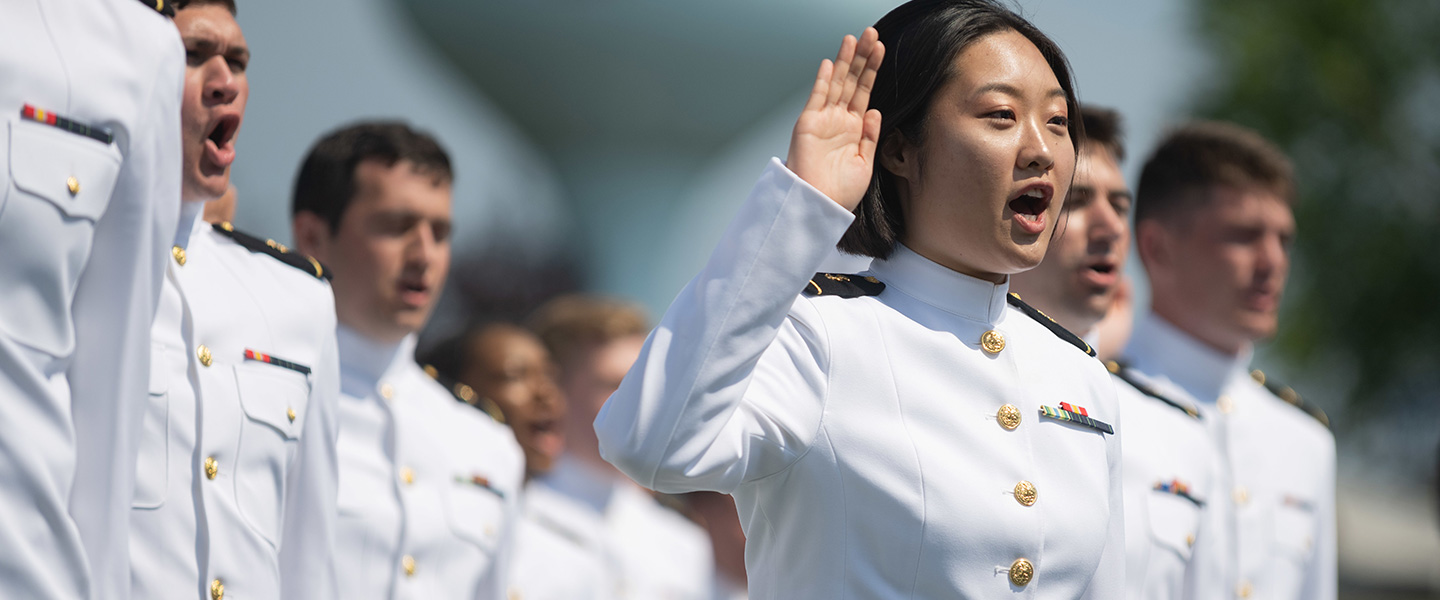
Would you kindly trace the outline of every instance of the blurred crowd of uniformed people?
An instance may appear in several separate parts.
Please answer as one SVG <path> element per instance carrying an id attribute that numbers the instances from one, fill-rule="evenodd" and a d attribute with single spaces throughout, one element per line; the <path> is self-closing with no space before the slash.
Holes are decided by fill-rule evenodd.
<path id="1" fill-rule="evenodd" d="M 395 119 L 348 123 L 317 139 L 298 168 L 291 199 L 293 248 L 230 224 L 239 195 L 228 179 L 248 97 L 248 47 L 231 0 L 0 0 L 0 252 L 0 597 L 45 599 L 208 598 L 742 599 L 951 597 L 1335 599 L 1334 441 L 1321 412 L 1250 365 L 1253 342 L 1273 335 L 1293 234 L 1294 175 L 1285 156 L 1256 134 L 1232 124 L 1199 122 L 1176 127 L 1149 156 L 1134 192 L 1118 168 L 1126 156 L 1120 114 L 1076 104 L 1058 49 L 1024 20 L 985 0 L 914 0 L 824 62 L 785 163 L 773 160 L 711 260 L 656 327 L 638 307 L 617 299 L 571 294 L 547 301 L 521 322 L 474 318 L 417 359 L 417 338 L 441 295 L 450 266 L 453 165 L 438 139 Z M 944 115 L 872 131 L 867 107 L 906 117 L 905 94 L 965 99 L 964 84 L 1016 105 L 982 115 L 992 136 L 967 165 L 1000 156 L 1003 176 L 950 171 L 952 158 L 908 148 L 967 152 L 966 131 L 946 129 Z M 953 26 L 956 72 L 986 74 L 920 89 L 897 79 L 919 68 L 883 54 L 898 29 Z M 987 176 L 1011 185 L 1010 168 L 1043 181 L 995 203 L 1008 234 L 944 232 L 955 220 L 984 221 L 985 211 L 937 209 L 925 194 Z M 878 173 L 861 204 L 844 204 L 846 189 L 813 159 L 821 142 L 847 137 Z M 1150 310 L 1135 315 L 1124 268 L 1133 245 L 1150 280 Z M 968 272 L 996 249 L 1016 249 L 1011 270 Z M 1072 119 L 1026 121 L 1048 101 Z M 855 117 L 826 131 L 816 115 Z"/>

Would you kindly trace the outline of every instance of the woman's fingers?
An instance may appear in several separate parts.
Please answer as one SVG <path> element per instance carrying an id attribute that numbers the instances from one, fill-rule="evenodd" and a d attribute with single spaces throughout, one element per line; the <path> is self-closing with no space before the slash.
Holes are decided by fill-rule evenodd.
<path id="1" fill-rule="evenodd" d="M 861 156 L 865 163 L 872 164 L 878 144 L 882 121 L 881 113 L 874 109 L 870 109 L 865 112 L 859 150 Z"/>
<path id="2" fill-rule="evenodd" d="M 833 64 L 828 58 L 822 61 L 818 71 L 815 82 L 812 88 L 812 92 L 807 101 L 804 108 L 805 111 L 814 111 L 822 109 L 825 105 L 830 87 L 830 82 L 833 71 Z"/>
<path id="3" fill-rule="evenodd" d="M 827 96 L 827 104 L 835 104 L 839 103 L 845 88 L 845 79 L 849 76 L 849 72 L 855 52 L 857 41 L 854 36 L 846 35 L 835 60 Z"/>
<path id="4" fill-rule="evenodd" d="M 848 110 L 858 113 L 868 109 L 870 95 L 879 69 L 882 65 L 885 52 L 884 45 L 876 39 L 868 46 L 866 60 L 863 71 L 858 76 L 855 89 L 849 100 Z"/>
<path id="5" fill-rule="evenodd" d="M 872 27 L 867 27 L 857 42 L 854 57 L 851 62 L 845 78 L 845 88 L 838 101 L 842 106 L 853 107 L 852 100 L 861 78 L 871 64 L 876 64 L 871 57 L 878 38 L 878 32 Z M 862 106 L 854 112 L 863 113 L 866 107 Z"/>

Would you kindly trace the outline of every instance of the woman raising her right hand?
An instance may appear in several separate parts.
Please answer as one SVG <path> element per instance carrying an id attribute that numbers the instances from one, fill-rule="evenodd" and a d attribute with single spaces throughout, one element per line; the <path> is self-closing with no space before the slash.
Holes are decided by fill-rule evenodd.
<path id="1" fill-rule="evenodd" d="M 746 535 L 751 598 L 992 598 L 1015 592 L 1030 598 L 1120 598 L 1124 577 L 1117 405 L 1107 374 L 1086 344 L 1008 293 L 1008 275 L 1035 267 L 1044 255 L 1074 170 L 1079 113 L 1065 58 L 1053 42 L 1022 18 L 989 0 L 915 0 L 893 10 L 858 39 L 847 35 L 835 60 L 822 62 L 810 97 L 796 124 L 786 164 L 772 161 L 704 269 L 679 295 L 595 423 L 604 456 L 637 482 L 660 491 L 714 490 L 734 495 Z M 875 258 L 870 271 L 856 276 L 812 273 L 837 243 L 842 250 Z"/>

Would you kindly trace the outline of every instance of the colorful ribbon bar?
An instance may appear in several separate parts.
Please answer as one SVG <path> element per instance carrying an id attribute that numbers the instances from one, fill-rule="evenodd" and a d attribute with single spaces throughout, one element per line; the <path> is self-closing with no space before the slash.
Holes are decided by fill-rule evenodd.
<path id="1" fill-rule="evenodd" d="M 480 475 L 472 475 L 468 477 L 461 475 L 455 475 L 455 483 L 474 485 L 495 494 L 503 499 L 505 495 L 502 491 L 491 486 L 488 478 Z"/>
<path id="2" fill-rule="evenodd" d="M 1198 507 L 1203 507 L 1205 503 L 1191 494 L 1189 485 L 1177 479 L 1173 479 L 1169 482 L 1156 482 L 1153 487 L 1154 491 L 1171 494 L 1180 497 L 1193 503 Z"/>
<path id="3" fill-rule="evenodd" d="M 60 116 L 51 111 L 39 109 L 27 103 L 22 107 L 21 114 L 22 118 L 53 126 L 66 131 L 91 138 L 108 145 L 113 142 L 113 134 L 107 129 L 89 125 Z"/>
<path id="4" fill-rule="evenodd" d="M 261 353 L 247 348 L 244 352 L 245 359 L 257 361 L 292 370 L 307 375 L 311 374 L 311 368 L 307 366 L 277 358 L 270 355 Z"/>
<path id="5" fill-rule="evenodd" d="M 1110 425 L 1074 411 L 1058 408 L 1046 406 L 1041 406 L 1040 408 L 1042 415 L 1057 420 L 1071 422 L 1098 430 L 1106 434 L 1114 434 L 1114 430 Z M 1061 403 L 1066 407 L 1069 403 Z"/>

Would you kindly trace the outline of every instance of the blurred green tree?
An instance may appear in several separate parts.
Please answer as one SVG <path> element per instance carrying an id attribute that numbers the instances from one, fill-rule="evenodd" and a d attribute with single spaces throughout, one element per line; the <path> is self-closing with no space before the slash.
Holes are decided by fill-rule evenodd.
<path id="1" fill-rule="evenodd" d="M 1346 390 L 1331 390 L 1331 397 L 1343 395 L 1344 424 L 1362 425 L 1366 416 L 1414 406 L 1408 402 L 1440 394 L 1440 173 L 1440 2 L 1423 0 L 1198 0 L 1195 7 L 1200 36 L 1215 61 L 1192 110 L 1200 116 L 1233 121 L 1256 129 L 1287 151 L 1295 162 L 1300 199 L 1295 211 L 1299 229 L 1293 252 L 1294 264 L 1279 336 L 1271 349 L 1301 374 L 1339 368 L 1349 371 L 1329 381 L 1343 381 Z"/>

